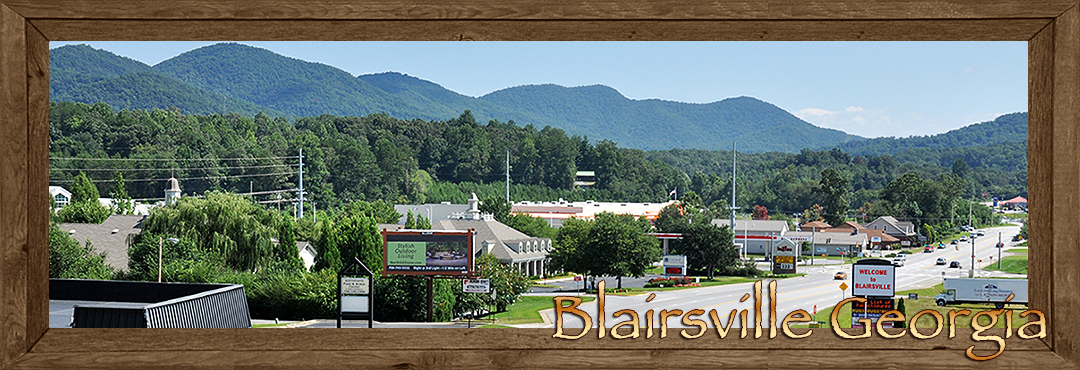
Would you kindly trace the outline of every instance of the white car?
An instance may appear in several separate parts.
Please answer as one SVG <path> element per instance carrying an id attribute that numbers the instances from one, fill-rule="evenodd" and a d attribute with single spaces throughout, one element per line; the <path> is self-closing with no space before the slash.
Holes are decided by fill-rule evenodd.
<path id="1" fill-rule="evenodd" d="M 904 266 L 905 262 L 905 259 L 899 258 L 895 258 L 892 260 L 892 264 L 897 267 L 901 267 Z"/>

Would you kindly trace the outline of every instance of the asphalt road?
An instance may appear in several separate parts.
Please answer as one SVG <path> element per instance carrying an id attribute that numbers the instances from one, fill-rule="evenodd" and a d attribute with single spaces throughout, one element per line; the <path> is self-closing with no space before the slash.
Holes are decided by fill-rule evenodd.
<path id="1" fill-rule="evenodd" d="M 735 313 L 734 327 L 740 327 L 741 310 L 747 310 L 747 322 L 752 326 L 755 319 L 755 292 L 752 283 L 745 283 L 674 291 L 656 292 L 654 298 L 647 302 L 647 295 L 627 297 L 607 295 L 605 305 L 605 326 L 610 327 L 615 324 L 629 319 L 629 315 L 611 316 L 619 310 L 631 310 L 638 313 L 643 326 L 647 310 L 652 310 L 656 328 L 661 325 L 657 316 L 661 310 L 679 310 L 686 312 L 696 309 L 704 310 L 706 314 L 695 318 L 704 319 L 712 327 L 709 312 L 714 309 L 721 322 L 726 328 L 729 314 Z M 802 277 L 776 280 L 776 301 L 777 323 L 788 313 L 800 308 L 809 312 L 831 306 L 850 296 L 851 274 L 851 264 L 839 266 L 822 266 L 800 267 L 800 272 L 808 274 Z M 973 245 L 969 242 L 954 246 L 947 244 L 945 249 L 937 249 L 932 253 L 919 253 L 908 256 L 906 266 L 896 268 L 895 291 L 929 287 L 942 282 L 943 277 L 968 277 Z M 1000 231 L 1006 249 L 1012 246 L 1011 239 L 1019 230 L 1018 225 L 985 229 L 986 236 L 978 238 L 974 244 L 976 260 L 983 259 L 977 265 L 984 266 L 997 260 L 997 236 Z M 761 307 L 763 325 L 768 326 L 769 305 L 767 284 L 762 291 Z M 580 316 L 563 313 L 564 328 L 581 328 L 584 323 Z M 598 302 L 583 303 L 578 307 L 589 315 L 595 328 L 597 324 L 597 310 Z M 850 277 L 844 281 L 850 287 L 845 291 L 839 290 L 840 280 L 833 280 L 836 271 L 847 271 Z M 678 328 L 685 327 L 681 321 L 681 316 L 671 316 L 667 326 Z M 1003 276 L 1007 274 L 976 270 L 976 276 Z M 948 261 L 961 261 L 963 268 L 948 268 Z M 551 323 L 555 322 L 554 310 L 545 311 Z M 947 265 L 935 265 L 937 258 L 945 258 Z M 747 294 L 751 296 L 744 301 L 740 300 Z M 609 287 L 614 285 L 608 280 Z"/>

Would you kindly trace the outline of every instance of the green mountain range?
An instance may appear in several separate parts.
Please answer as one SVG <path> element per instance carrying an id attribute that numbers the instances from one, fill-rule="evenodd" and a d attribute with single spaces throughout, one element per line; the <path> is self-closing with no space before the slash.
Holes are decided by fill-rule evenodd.
<path id="1" fill-rule="evenodd" d="M 803 148 L 840 148 L 850 151 L 871 154 L 890 146 L 930 145 L 935 139 L 923 138 L 902 144 L 890 143 L 893 138 L 868 140 L 841 131 L 814 126 L 775 106 L 751 97 L 739 97 L 706 104 L 695 104 L 653 99 L 633 100 L 606 86 L 565 87 L 551 84 L 510 87 L 475 98 L 453 92 L 433 82 L 394 72 L 355 76 L 332 66 L 286 57 L 264 49 L 233 43 L 220 43 L 192 50 L 153 66 L 84 45 L 68 45 L 50 50 L 50 100 L 90 103 L 105 102 L 117 109 L 177 108 L 188 114 L 237 113 L 249 116 L 261 111 L 268 115 L 292 118 L 323 115 L 358 116 L 380 113 L 403 119 L 444 120 L 455 118 L 468 109 L 479 122 L 494 120 L 538 127 L 550 126 L 593 140 L 611 140 L 624 147 L 652 150 L 686 148 L 729 151 L 733 142 L 738 142 L 738 150 L 748 152 L 797 152 Z M 970 135 L 956 140 L 978 139 Z M 1026 114 L 1023 134 L 1026 139 Z"/>

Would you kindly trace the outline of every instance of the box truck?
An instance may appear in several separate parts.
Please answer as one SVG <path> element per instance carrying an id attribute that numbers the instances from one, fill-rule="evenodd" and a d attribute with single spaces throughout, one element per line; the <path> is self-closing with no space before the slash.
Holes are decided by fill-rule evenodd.
<path id="1" fill-rule="evenodd" d="M 958 278 L 956 279 L 945 279 L 943 286 L 945 293 L 937 295 L 935 299 L 938 306 L 961 303 L 986 303 L 993 304 L 998 308 L 1003 308 L 1010 294 L 1014 295 L 1013 299 L 1009 300 L 1008 304 L 1019 304 L 1028 305 L 1028 279 L 978 279 Z"/>

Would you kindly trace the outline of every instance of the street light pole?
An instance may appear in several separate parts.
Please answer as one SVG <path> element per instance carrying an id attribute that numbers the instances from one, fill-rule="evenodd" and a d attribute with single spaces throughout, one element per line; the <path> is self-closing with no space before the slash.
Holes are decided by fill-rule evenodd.
<path id="1" fill-rule="evenodd" d="M 998 270 L 1001 270 L 1001 250 L 1003 249 L 1003 245 L 1001 241 L 1001 232 L 999 232 L 999 243 L 997 244 L 998 254 Z"/>
<path id="2" fill-rule="evenodd" d="M 974 274 L 975 252 L 975 241 L 974 234 L 972 234 L 971 243 L 972 248 L 971 257 L 971 263 L 969 277 L 974 278 Z"/>

